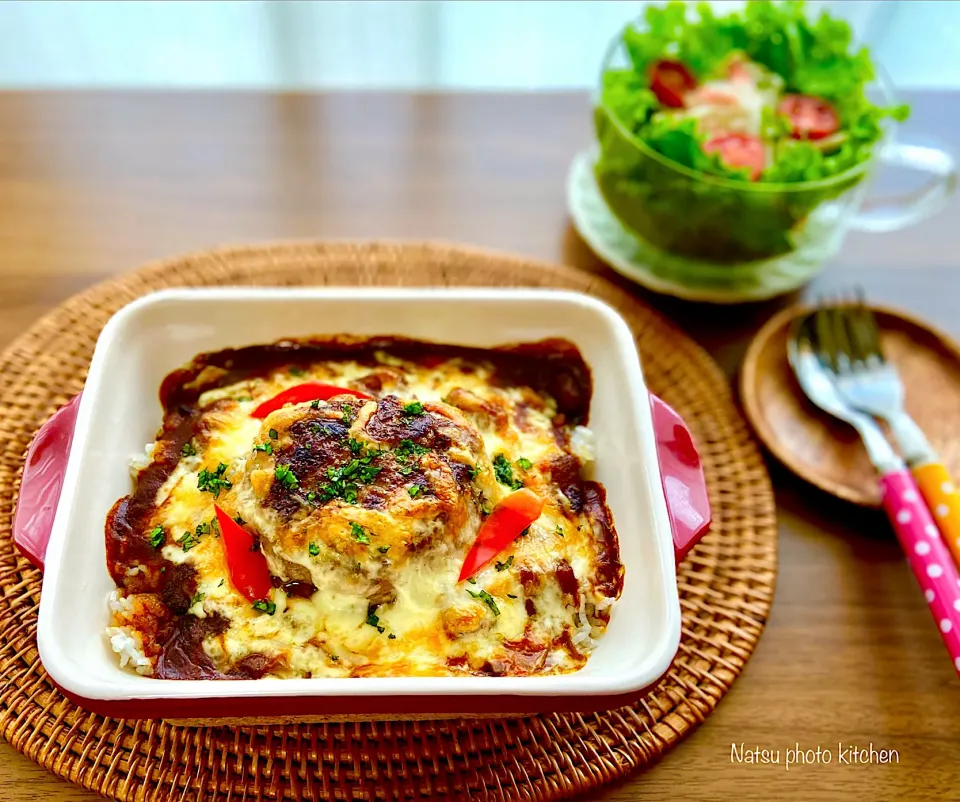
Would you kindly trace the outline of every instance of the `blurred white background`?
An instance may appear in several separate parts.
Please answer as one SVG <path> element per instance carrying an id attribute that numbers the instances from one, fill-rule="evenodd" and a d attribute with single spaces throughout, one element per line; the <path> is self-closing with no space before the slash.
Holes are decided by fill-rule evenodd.
<path id="1" fill-rule="evenodd" d="M 204 87 L 286 89 L 335 88 L 474 89 L 554 89 L 593 86 L 607 42 L 625 22 L 642 13 L 645 2 L 555 0 L 540 2 L 432 2 L 418 1 L 314 2 L 287 0 L 128 2 L 6 0 L 0 3 L 0 88 L 69 87 Z M 960 88 L 960 2 L 925 0 L 827 0 L 809 3 L 813 10 L 825 7 L 851 21 L 859 34 L 900 87 Z M 710 3 L 719 8 L 742 5 L 742 1 Z"/>

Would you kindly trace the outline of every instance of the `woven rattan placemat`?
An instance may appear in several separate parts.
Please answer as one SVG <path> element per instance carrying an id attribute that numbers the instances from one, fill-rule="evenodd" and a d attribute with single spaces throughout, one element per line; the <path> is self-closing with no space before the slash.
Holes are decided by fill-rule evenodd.
<path id="1" fill-rule="evenodd" d="M 777 546 L 774 504 L 768 475 L 720 370 L 696 344 L 642 303 L 604 280 L 584 272 L 503 255 L 446 245 L 294 243 L 204 252 L 156 264 L 88 289 L 41 319 L 0 356 L 0 734 L 28 757 L 68 780 L 121 800 L 364 800 L 406 798 L 542 799 L 570 795 L 610 780 L 658 758 L 711 712 L 743 667 L 761 635 L 775 588 Z M 227 285 L 521 285 L 571 288 L 597 296 L 619 309 L 635 333 L 649 386 L 686 419 L 702 452 L 715 517 L 712 530 L 682 564 L 678 578 L 684 626 L 679 653 L 666 679 L 635 706 L 590 714 L 552 714 L 520 719 L 194 728 L 102 718 L 73 706 L 50 684 L 35 649 L 41 574 L 14 551 L 9 533 L 23 455 L 36 428 L 62 403 L 81 389 L 97 336 L 111 314 L 139 296 L 168 286 Z"/>

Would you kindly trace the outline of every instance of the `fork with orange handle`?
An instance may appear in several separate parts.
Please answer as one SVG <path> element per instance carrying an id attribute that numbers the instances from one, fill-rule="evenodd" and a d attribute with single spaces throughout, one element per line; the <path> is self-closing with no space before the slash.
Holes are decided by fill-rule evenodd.
<path id="1" fill-rule="evenodd" d="M 930 511 L 957 565 L 960 566 L 960 495 L 948 471 L 920 428 L 904 409 L 904 387 L 896 368 L 884 358 L 879 328 L 873 314 L 860 298 L 857 303 L 825 307 L 823 311 L 834 318 L 832 328 L 839 341 L 833 367 L 837 389 L 848 404 L 887 423 Z"/>

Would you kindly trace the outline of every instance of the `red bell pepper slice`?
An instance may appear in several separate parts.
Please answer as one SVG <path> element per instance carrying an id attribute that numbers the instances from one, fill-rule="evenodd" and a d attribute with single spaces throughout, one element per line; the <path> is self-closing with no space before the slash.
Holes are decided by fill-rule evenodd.
<path id="1" fill-rule="evenodd" d="M 369 400 L 373 397 L 360 391 L 322 383 L 309 382 L 291 387 L 262 403 L 251 412 L 251 417 L 262 419 L 287 404 L 299 404 L 317 400 L 327 400 L 339 395 L 349 395 L 362 400 Z"/>
<path id="2" fill-rule="evenodd" d="M 518 538 L 522 531 L 535 521 L 541 514 L 545 502 L 528 488 L 521 488 L 511 493 L 501 500 L 482 524 L 473 545 L 464 562 L 458 581 L 462 581 L 471 576 L 493 559 Z"/>
<path id="3" fill-rule="evenodd" d="M 215 505 L 216 518 L 221 532 L 221 539 L 224 545 L 231 584 L 250 601 L 258 601 L 268 597 L 272 588 L 271 577 L 266 559 L 259 550 L 254 550 L 254 538 L 219 507 Z"/>

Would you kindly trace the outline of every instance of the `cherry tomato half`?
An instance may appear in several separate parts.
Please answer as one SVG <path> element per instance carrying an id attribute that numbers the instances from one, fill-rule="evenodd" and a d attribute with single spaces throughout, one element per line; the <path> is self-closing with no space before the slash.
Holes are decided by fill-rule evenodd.
<path id="1" fill-rule="evenodd" d="M 806 139 L 815 140 L 824 138 L 836 132 L 840 126 L 838 115 L 832 106 L 826 101 L 820 98 L 801 94 L 792 94 L 784 96 L 778 107 L 779 112 L 789 118 L 792 130 L 790 135 L 796 139 Z"/>
<path id="2" fill-rule="evenodd" d="M 684 95 L 696 87 L 696 80 L 685 66 L 681 62 L 666 60 L 660 60 L 653 64 L 650 74 L 650 88 L 664 106 L 675 108 L 680 108 L 684 106 Z"/>
<path id="3" fill-rule="evenodd" d="M 706 154 L 717 153 L 723 162 L 731 167 L 748 169 L 750 180 L 757 180 L 765 167 L 765 152 L 763 143 L 758 137 L 742 134 L 729 133 L 720 135 L 704 143 L 703 149 Z"/>

